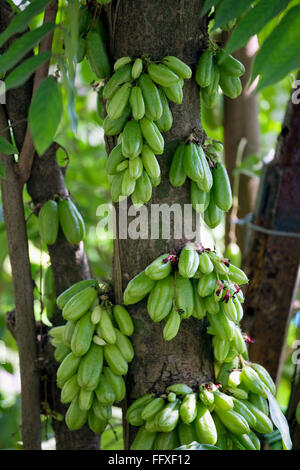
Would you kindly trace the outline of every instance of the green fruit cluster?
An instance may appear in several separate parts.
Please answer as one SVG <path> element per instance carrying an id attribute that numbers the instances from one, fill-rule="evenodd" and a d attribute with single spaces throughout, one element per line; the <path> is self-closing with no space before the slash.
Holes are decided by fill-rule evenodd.
<path id="1" fill-rule="evenodd" d="M 39 212 L 39 229 L 41 238 L 47 245 L 51 245 L 55 243 L 57 238 L 58 232 L 60 227 L 67 241 L 72 244 L 77 244 L 85 237 L 85 226 L 83 218 L 75 205 L 70 199 L 59 199 L 59 201 L 51 200 L 46 201 L 42 206 Z"/>
<path id="2" fill-rule="evenodd" d="M 147 296 L 147 311 L 154 322 L 166 321 L 163 333 L 164 339 L 168 341 L 174 338 L 177 334 L 182 320 L 192 316 L 198 319 L 207 317 L 211 325 L 210 331 L 219 332 L 225 339 L 238 342 L 240 335 L 238 324 L 243 314 L 241 303 L 243 302 L 243 294 L 239 286 L 248 282 L 248 278 L 244 272 L 232 264 L 228 259 L 224 259 L 211 250 L 205 248 L 199 244 L 189 243 L 178 252 L 165 253 L 161 255 L 129 282 L 123 294 L 124 305 L 135 304 Z M 243 346 L 239 345 L 239 352 Z"/>
<path id="3" fill-rule="evenodd" d="M 102 21 L 99 18 L 93 19 L 94 13 L 90 6 L 86 5 L 81 5 L 79 13 L 79 35 L 75 60 L 78 63 L 82 62 L 85 57 L 97 78 L 104 79 L 110 75 L 110 62 L 106 47 L 105 33 Z"/>
<path id="4" fill-rule="evenodd" d="M 201 54 L 196 69 L 195 79 L 200 88 L 200 95 L 205 105 L 209 108 L 213 107 L 217 102 L 219 86 L 222 90 L 223 94 L 233 99 L 238 97 L 242 91 L 242 84 L 240 78 L 240 76 L 244 74 L 245 68 L 241 62 L 230 55 L 227 55 L 223 49 L 212 50 L 208 49 Z"/>
<path id="5" fill-rule="evenodd" d="M 126 418 L 130 424 L 139 428 L 134 440 L 131 445 L 131 450 L 173 450 L 183 445 L 187 445 L 196 442 L 215 446 L 221 450 L 260 450 L 260 440 L 256 433 L 270 433 L 273 429 L 273 424 L 269 417 L 268 403 L 260 391 L 252 392 L 243 397 L 235 397 L 227 387 L 219 383 L 213 383 L 197 384 L 191 387 L 185 384 L 176 383 L 166 388 L 165 392 L 161 395 L 149 393 L 135 400 L 127 409 Z M 255 377 L 247 371 L 248 367 L 253 372 L 256 365 L 245 365 L 242 369 L 237 371 L 242 378 L 244 391 L 248 387 L 255 388 L 257 382 Z"/>
<path id="6" fill-rule="evenodd" d="M 115 62 L 113 75 L 106 84 L 103 90 L 103 97 L 106 101 L 106 107 L 107 115 L 103 123 L 105 135 L 118 136 L 117 145 L 113 148 L 108 157 L 106 169 L 111 178 L 111 192 L 113 202 L 118 202 L 120 198 L 125 198 L 131 196 L 133 204 L 137 206 L 143 205 L 151 199 L 152 187 L 160 184 L 161 172 L 157 156 L 164 153 L 164 139 L 162 133 L 170 130 L 173 122 L 172 112 L 169 106 L 169 100 L 180 105 L 183 98 L 183 90 L 184 79 L 191 79 L 192 72 L 189 66 L 174 56 L 165 56 L 160 63 L 155 63 L 144 57 L 133 60 L 129 57 L 122 57 Z"/>
<path id="7" fill-rule="evenodd" d="M 206 224 L 212 229 L 219 225 L 222 219 L 223 214 L 231 208 L 232 204 L 232 193 L 229 178 L 224 164 L 218 159 L 217 153 L 223 145 L 208 138 L 202 147 L 192 133 L 186 142 L 179 144 L 172 158 L 169 174 L 169 180 L 173 187 L 178 187 L 184 184 L 187 178 L 190 180 L 190 201 L 194 210 L 202 216 Z"/>
<path id="8" fill-rule="evenodd" d="M 120 305 L 112 305 L 106 294 L 101 294 L 98 282 L 93 279 L 78 282 L 62 293 L 57 299 L 57 305 L 62 311 L 63 318 L 67 320 L 65 325 L 54 327 L 49 332 L 52 345 L 56 348 L 54 354 L 55 358 L 60 364 L 57 371 L 57 384 L 61 391 L 61 402 L 69 405 L 65 417 L 66 424 L 70 430 L 76 430 L 80 428 L 87 422 L 91 430 L 97 434 L 102 432 L 106 427 L 112 415 L 112 405 L 123 400 L 126 392 L 125 382 L 122 376 L 127 374 L 128 366 L 134 356 L 133 346 L 129 338 L 135 329 L 131 317 L 125 308 Z"/>

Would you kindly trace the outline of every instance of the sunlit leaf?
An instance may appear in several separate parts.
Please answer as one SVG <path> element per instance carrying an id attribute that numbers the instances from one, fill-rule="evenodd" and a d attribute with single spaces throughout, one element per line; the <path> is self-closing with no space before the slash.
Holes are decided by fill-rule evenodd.
<path id="1" fill-rule="evenodd" d="M 46 61 L 50 59 L 51 54 L 47 51 L 37 54 L 24 61 L 11 72 L 7 77 L 5 81 L 5 87 L 6 91 L 16 88 L 20 86 L 25 83 L 32 74 Z"/>
<path id="2" fill-rule="evenodd" d="M 47 77 L 40 85 L 34 96 L 29 109 L 29 124 L 35 147 L 39 155 L 42 155 L 47 149 L 53 141 L 61 119 L 63 108 L 61 95 L 57 81 L 52 77 Z"/>
<path id="3" fill-rule="evenodd" d="M 240 16 L 248 10 L 253 2 L 253 0 L 239 0 L 238 2 L 235 0 L 227 0 L 220 3 L 220 4 L 216 10 L 215 15 L 215 21 L 214 25 L 212 29 L 213 30 L 220 28 L 226 24 L 230 21 Z"/>
<path id="4" fill-rule="evenodd" d="M 282 19 L 278 25 L 264 42 L 254 61 L 252 76 L 252 81 L 259 73 L 261 76 L 257 90 L 274 83 L 285 77 L 291 71 L 297 69 L 300 65 L 299 45 L 300 41 L 300 6 L 296 6 L 288 11 L 286 15 Z"/>
<path id="5" fill-rule="evenodd" d="M 28 23 L 38 14 L 43 11 L 45 7 L 49 4 L 51 0 L 36 0 L 28 5 L 25 10 L 21 11 L 15 16 L 13 18 L 6 29 L 0 34 L 0 48 L 13 34 L 18 33 L 25 31 L 28 27 Z"/>
<path id="6" fill-rule="evenodd" d="M 233 30 L 227 43 L 225 50 L 229 54 L 244 46 L 251 37 L 261 31 L 261 30 L 269 21 L 280 13 L 288 4 L 290 0 L 271 0 L 261 0 L 246 14 L 241 19 Z"/>
<path id="7" fill-rule="evenodd" d="M 34 30 L 30 31 L 14 41 L 8 49 L 0 58 L 0 73 L 2 74 L 6 72 L 13 67 L 31 50 L 39 43 L 41 39 L 52 31 L 56 24 L 48 22 L 39 27 Z"/>

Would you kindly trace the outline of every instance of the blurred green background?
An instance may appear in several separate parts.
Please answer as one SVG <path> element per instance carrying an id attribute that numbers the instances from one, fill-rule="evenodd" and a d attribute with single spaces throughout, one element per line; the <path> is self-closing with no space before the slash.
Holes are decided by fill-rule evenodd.
<path id="1" fill-rule="evenodd" d="M 106 155 L 102 125 L 101 110 L 97 109 L 97 92 L 92 85 L 94 76 L 85 60 L 77 69 L 76 80 L 76 94 L 75 108 L 78 118 L 78 126 L 76 136 L 72 132 L 67 111 L 67 97 L 64 95 L 65 111 L 58 135 L 57 140 L 66 151 L 60 148 L 57 154 L 58 161 L 63 166 L 68 163 L 66 183 L 68 189 L 81 209 L 87 228 L 85 248 L 88 255 L 93 273 L 99 279 L 110 279 L 111 273 L 113 244 L 110 238 L 98 238 L 96 229 L 99 218 L 96 213 L 98 205 L 110 202 L 109 182 L 105 170 Z M 5 313 L 14 308 L 11 273 L 2 211 L 0 207 L 0 326 L 0 449 L 20 449 L 20 388 L 17 347 L 15 342 L 5 325 Z M 273 155 L 291 87 L 291 76 L 274 86 L 266 88 L 259 95 L 259 119 L 261 135 L 261 155 L 257 156 L 259 162 Z M 30 244 L 30 255 L 32 266 L 32 274 L 36 285 L 35 292 L 35 308 L 36 320 L 48 321 L 41 310 L 40 297 L 41 273 L 48 266 L 49 260 L 46 247 L 40 247 L 37 219 L 33 214 L 29 196 L 25 193 L 24 198 Z M 299 334 L 295 317 L 290 325 L 285 355 L 286 359 L 278 394 L 279 404 L 284 412 L 288 404 L 291 380 L 294 366 L 291 361 L 292 344 Z M 101 445 L 102 449 L 122 449 L 121 409 L 114 408 L 112 426 L 103 433 Z M 222 99 L 219 104 L 213 111 L 204 110 L 202 117 L 205 129 L 208 135 L 219 140 L 223 141 L 222 110 Z M 43 416 L 43 449 L 54 449 L 54 440 L 50 421 Z M 212 232 L 206 233 L 204 243 L 214 240 L 221 251 L 223 247 L 224 225 Z M 279 445 L 275 435 L 271 444 L 275 449 Z"/>

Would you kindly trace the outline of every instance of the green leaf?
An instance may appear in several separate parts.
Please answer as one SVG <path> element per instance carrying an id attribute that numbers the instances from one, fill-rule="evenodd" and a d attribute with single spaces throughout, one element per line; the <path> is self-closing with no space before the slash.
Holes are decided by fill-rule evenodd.
<path id="1" fill-rule="evenodd" d="M 282 438 L 283 444 L 285 450 L 291 450 L 292 446 L 292 443 L 290 435 L 288 423 L 286 418 L 282 412 L 276 399 L 268 390 L 267 393 L 269 404 L 270 412 L 270 416 L 274 424 L 280 432 Z"/>
<path id="2" fill-rule="evenodd" d="M 0 153 L 7 155 L 18 154 L 18 149 L 4 138 L 5 137 L 0 136 Z"/>
<path id="3" fill-rule="evenodd" d="M 39 27 L 34 30 L 30 31 L 14 41 L 8 49 L 0 58 L 0 73 L 2 74 L 6 72 L 13 67 L 31 50 L 39 43 L 41 39 L 49 33 L 55 26 L 55 24 L 48 22 Z"/>
<path id="4" fill-rule="evenodd" d="M 46 6 L 52 0 L 36 0 L 30 4 L 27 8 L 16 15 L 12 20 L 8 26 L 0 35 L 0 48 L 13 34 L 25 31 L 28 27 L 28 23 L 38 14 L 43 11 Z"/>
<path id="5" fill-rule="evenodd" d="M 259 73 L 261 76 L 257 91 L 282 79 L 291 71 L 297 69 L 300 65 L 299 42 L 300 44 L 300 6 L 296 6 L 288 11 L 286 15 L 282 19 L 276 28 L 270 34 L 263 44 L 256 57 L 253 65 L 252 82 Z"/>
<path id="6" fill-rule="evenodd" d="M 33 97 L 29 110 L 29 124 L 35 147 L 39 155 L 42 155 L 47 149 L 53 141 L 61 119 L 63 108 L 61 93 L 57 81 L 52 77 L 47 77 L 40 85 Z"/>
<path id="7" fill-rule="evenodd" d="M 51 55 L 49 51 L 45 51 L 37 55 L 35 55 L 24 61 L 11 72 L 7 77 L 5 81 L 5 87 L 6 91 L 16 88 L 20 86 L 25 83 L 28 79 L 35 71 L 38 68 L 46 61 L 50 59 Z"/>
<path id="8" fill-rule="evenodd" d="M 218 4 L 220 0 L 205 0 L 205 2 L 201 12 L 201 17 L 205 15 L 212 7 L 217 5 Z"/>
<path id="9" fill-rule="evenodd" d="M 183 445 L 175 449 L 176 450 L 221 450 L 221 449 L 215 446 L 207 444 L 201 444 L 195 441 L 192 442 L 192 443 L 185 445 Z"/>
<path id="10" fill-rule="evenodd" d="M 253 0 L 239 0 L 238 2 L 235 0 L 226 0 L 221 2 L 221 3 L 216 10 L 215 15 L 215 22 L 212 31 L 223 26 L 230 21 L 240 16 L 247 11 L 253 2 Z"/>
<path id="11" fill-rule="evenodd" d="M 286 8 L 290 0 L 271 0 L 261 0 L 241 18 L 231 35 L 226 45 L 225 51 L 229 54 L 244 46 L 250 38 L 252 36 L 260 32 L 265 25 L 273 18 Z"/>

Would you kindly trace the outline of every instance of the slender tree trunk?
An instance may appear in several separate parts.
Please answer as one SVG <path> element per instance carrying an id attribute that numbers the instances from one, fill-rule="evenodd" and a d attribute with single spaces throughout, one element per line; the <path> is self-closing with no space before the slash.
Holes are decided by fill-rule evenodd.
<path id="1" fill-rule="evenodd" d="M 134 319 L 135 331 L 133 338 L 135 357 L 129 368 L 127 379 L 127 399 L 129 403 L 134 399 L 150 391 L 162 393 L 167 385 L 178 381 L 193 384 L 213 379 L 213 366 L 208 339 L 203 322 L 192 319 L 182 322 L 178 336 L 170 342 L 163 341 L 162 324 L 153 323 L 147 314 L 145 302 L 131 306 L 130 311 Z M 202 2 L 198 0 L 181 1 L 183 0 L 147 1 L 122 0 L 119 5 L 112 51 L 113 60 L 126 55 L 138 57 L 144 54 L 149 55 L 151 59 L 158 60 L 167 55 L 176 55 L 194 68 L 201 52 L 207 45 L 207 20 L 200 17 Z M 189 189 L 188 184 L 176 189 L 168 183 L 168 169 L 171 157 L 179 141 L 185 139 L 195 127 L 203 134 L 201 126 L 199 108 L 199 89 L 193 79 L 184 84 L 184 99 L 182 105 L 171 105 L 174 119 L 172 130 L 164 135 L 166 144 L 164 155 L 158 158 L 162 169 L 162 180 L 160 185 L 154 189 L 151 201 L 146 205 L 148 212 L 147 219 L 150 227 L 150 209 L 155 204 L 166 204 L 170 206 L 176 202 L 182 206 L 189 203 Z M 140 239 L 136 240 L 118 238 L 115 242 L 114 265 L 114 276 L 116 299 L 120 302 L 122 298 L 121 290 L 125 288 L 130 279 L 145 268 L 152 260 L 162 253 L 181 247 L 185 238 L 174 240 L 172 232 L 169 239 Z M 127 429 L 125 435 L 125 449 L 129 445 L 135 433 L 134 429 Z M 109 151 L 112 143 L 108 142 Z M 129 217 L 128 224 L 133 219 Z"/>
<path id="2" fill-rule="evenodd" d="M 245 46 L 233 55 L 245 65 L 246 72 L 241 78 L 243 86 L 243 91 L 239 97 L 233 100 L 224 95 L 224 138 L 225 160 L 232 187 L 234 177 L 233 172 L 236 166 L 237 153 L 241 139 L 245 139 L 246 144 L 241 154 L 242 159 L 252 154 L 259 154 L 260 150 L 260 135 L 258 117 L 258 97 L 247 89 L 247 84 L 250 78 L 253 59 L 258 47 L 258 41 L 256 36 L 253 36 Z M 240 175 L 239 191 L 238 196 L 238 210 L 236 215 L 240 218 L 253 211 L 259 183 L 259 179 L 254 177 L 249 177 L 245 175 Z M 233 213 L 229 212 L 226 217 L 226 229 L 225 242 L 237 242 L 244 254 L 245 252 L 245 230 L 244 226 L 236 226 L 236 241 L 232 230 L 230 233 L 230 219 Z"/>
<path id="3" fill-rule="evenodd" d="M 250 284 L 246 294 L 244 326 L 249 335 L 254 337 L 255 343 L 250 346 L 250 355 L 253 361 L 261 362 L 278 382 L 283 364 L 283 350 L 292 306 L 295 298 L 300 255 L 300 246 L 299 239 L 294 236 L 284 236 L 284 234 L 262 233 L 253 229 L 246 263 Z M 290 99 L 287 109 L 278 143 L 274 160 L 266 166 L 259 190 L 259 195 L 255 212 L 254 224 L 264 228 L 283 232 L 300 233 L 300 148 L 299 144 L 300 114 L 299 104 L 293 104 Z"/>

